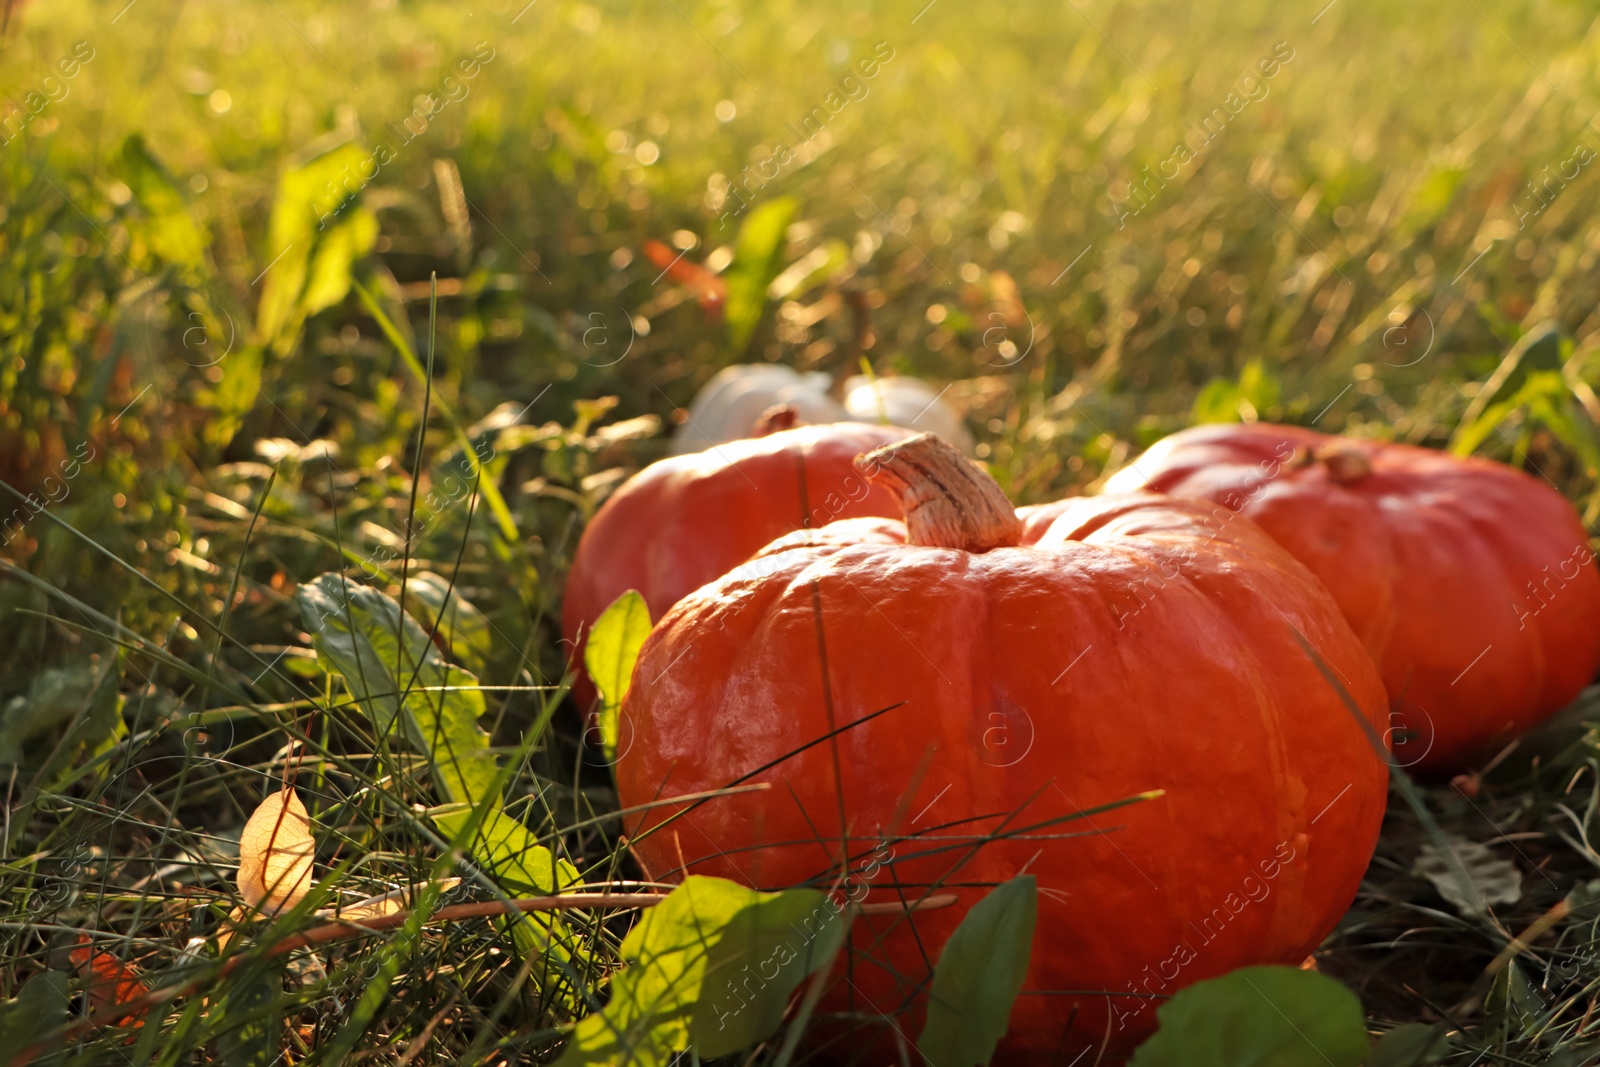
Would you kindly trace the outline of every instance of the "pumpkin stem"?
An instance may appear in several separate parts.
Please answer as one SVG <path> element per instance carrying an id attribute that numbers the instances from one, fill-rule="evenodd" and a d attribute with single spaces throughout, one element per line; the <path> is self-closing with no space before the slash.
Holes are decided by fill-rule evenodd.
<path id="1" fill-rule="evenodd" d="M 857 456 L 855 465 L 869 479 L 899 493 L 907 530 L 907 544 L 952 548 L 978 553 L 1021 543 L 1022 524 L 1002 489 L 984 469 L 966 458 L 960 451 L 932 433 L 922 433 Z"/>
<path id="2" fill-rule="evenodd" d="M 757 438 L 790 429 L 802 424 L 798 409 L 793 404 L 777 404 L 766 409 L 754 425 L 751 436 Z"/>
<path id="3" fill-rule="evenodd" d="M 1322 463 L 1327 470 L 1330 480 L 1341 486 L 1349 486 L 1361 481 L 1372 473 L 1372 464 L 1368 454 L 1356 447 L 1346 442 L 1331 442 L 1320 447 L 1315 453 L 1315 460 Z"/>

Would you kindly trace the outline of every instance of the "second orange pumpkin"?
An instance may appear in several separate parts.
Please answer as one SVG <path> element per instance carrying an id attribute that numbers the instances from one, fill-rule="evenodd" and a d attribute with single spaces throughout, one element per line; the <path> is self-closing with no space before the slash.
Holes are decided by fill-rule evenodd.
<path id="1" fill-rule="evenodd" d="M 1221 503 L 1220 523 L 1235 511 L 1257 522 L 1324 582 L 1379 666 L 1391 698 L 1396 762 L 1438 772 L 1460 769 L 1572 701 L 1600 668 L 1600 580 L 1586 530 L 1570 503 L 1546 482 L 1498 463 L 1458 458 L 1414 446 L 1334 437 L 1297 427 L 1257 424 L 1201 426 L 1166 437 L 1107 483 L 1108 493 L 1147 489 Z"/>

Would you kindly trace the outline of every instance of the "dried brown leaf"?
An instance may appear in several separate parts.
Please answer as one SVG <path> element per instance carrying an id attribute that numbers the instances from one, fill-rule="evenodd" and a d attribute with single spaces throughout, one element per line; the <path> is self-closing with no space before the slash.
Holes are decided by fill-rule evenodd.
<path id="1" fill-rule="evenodd" d="M 268 795 L 248 820 L 241 834 L 238 887 L 247 904 L 264 914 L 271 915 L 294 905 L 304 897 L 312 886 L 314 843 L 308 811 L 293 790 L 287 788 L 280 792 Z"/>

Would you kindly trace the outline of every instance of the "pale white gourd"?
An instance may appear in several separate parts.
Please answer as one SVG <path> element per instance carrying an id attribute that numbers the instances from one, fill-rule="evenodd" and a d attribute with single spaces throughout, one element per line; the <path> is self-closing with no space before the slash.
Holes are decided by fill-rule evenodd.
<path id="1" fill-rule="evenodd" d="M 969 456 L 974 454 L 975 441 L 959 414 L 945 400 L 938 389 L 920 379 L 909 377 L 869 377 L 858 375 L 845 380 L 844 405 L 850 419 L 866 422 L 886 422 L 911 429 L 934 433 Z"/>
<path id="2" fill-rule="evenodd" d="M 672 454 L 683 454 L 705 450 L 715 445 L 752 436 L 766 411 L 778 405 L 793 406 L 799 424 L 822 424 L 841 421 L 882 422 L 937 434 L 969 456 L 974 453 L 974 440 L 957 411 L 929 384 L 913 377 L 850 377 L 845 384 L 845 399 L 842 405 L 828 394 L 832 378 L 823 372 L 801 373 L 779 364 L 742 364 L 724 368 L 703 387 L 690 406 L 686 421 L 673 433 Z"/>
<path id="3" fill-rule="evenodd" d="M 694 453 L 718 444 L 751 436 L 763 413 L 775 405 L 793 405 L 802 423 L 819 424 L 845 420 L 849 417 L 844 408 L 827 394 L 832 377 L 820 372 L 802 374 L 786 366 L 774 364 L 747 364 L 725 367 L 702 388 L 690 406 L 687 420 L 673 433 L 672 454 Z"/>

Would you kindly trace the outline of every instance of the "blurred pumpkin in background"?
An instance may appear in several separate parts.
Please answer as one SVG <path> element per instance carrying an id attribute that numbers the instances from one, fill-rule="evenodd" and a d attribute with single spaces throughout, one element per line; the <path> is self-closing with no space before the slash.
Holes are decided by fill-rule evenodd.
<path id="1" fill-rule="evenodd" d="M 1441 772 L 1460 769 L 1571 702 L 1600 668 L 1600 577 L 1583 523 L 1568 501 L 1547 482 L 1504 465 L 1406 445 L 1330 436 L 1299 427 L 1259 424 L 1199 426 L 1167 437 L 1107 482 L 1107 492 L 1150 490 L 1214 501 L 1255 521 L 1322 580 L 1380 667 L 1391 701 L 1397 762 Z"/>
<path id="2" fill-rule="evenodd" d="M 582 534 L 567 582 L 563 603 L 563 633 L 577 677 L 573 690 L 581 707 L 589 707 L 595 693 L 582 667 L 586 630 L 607 606 L 631 588 L 642 595 L 653 619 L 659 618 L 679 599 L 737 566 L 769 542 L 794 530 L 819 527 L 840 518 L 899 514 L 898 497 L 870 483 L 853 465 L 856 455 L 907 436 L 909 432 L 892 426 L 840 422 L 791 429 L 714 445 L 701 452 L 673 456 L 653 463 L 625 482 L 603 504 Z"/>

